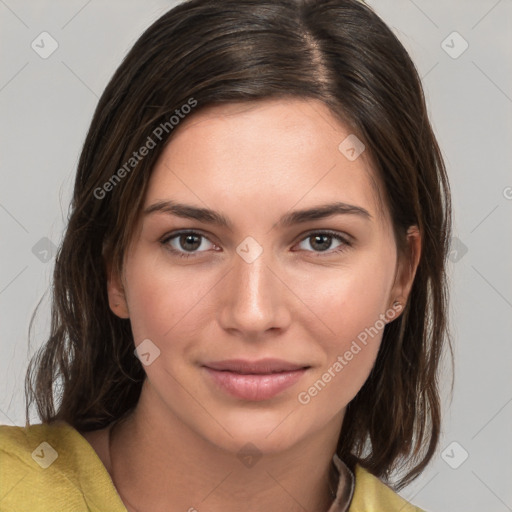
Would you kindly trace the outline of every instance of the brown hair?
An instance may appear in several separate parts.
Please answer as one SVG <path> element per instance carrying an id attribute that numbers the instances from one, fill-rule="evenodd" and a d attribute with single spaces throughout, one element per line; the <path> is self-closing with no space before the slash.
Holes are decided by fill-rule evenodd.
<path id="1" fill-rule="evenodd" d="M 68 225 L 54 265 L 51 337 L 30 362 L 26 379 L 26 419 L 33 401 L 43 423 L 63 419 L 80 431 L 100 429 L 131 411 L 138 401 L 145 373 L 135 354 L 129 320 L 119 319 L 108 307 L 105 260 L 119 271 L 139 214 L 153 166 L 174 132 L 171 116 L 229 102 L 292 97 L 319 99 L 365 143 L 384 189 L 382 193 L 391 214 L 398 247 L 404 247 L 407 227 L 418 225 L 422 240 L 422 253 L 411 293 L 403 314 L 385 327 L 381 347 L 371 375 L 347 409 L 336 451 L 347 464 L 358 463 L 388 483 L 392 470 L 408 470 L 394 486 L 397 490 L 416 478 L 434 455 L 440 431 L 440 406 L 437 375 L 444 344 L 451 346 L 447 330 L 447 291 L 445 267 L 451 224 L 450 194 L 444 163 L 429 121 L 419 76 L 407 52 L 388 27 L 368 6 L 356 0 L 191 0 L 178 5 L 151 25 L 140 37 L 113 76 L 98 103 L 79 161 Z M 151 139 L 159 126 L 162 138 L 142 160 L 132 161 L 134 153 Z M 54 395 L 58 391 L 57 411 Z"/>

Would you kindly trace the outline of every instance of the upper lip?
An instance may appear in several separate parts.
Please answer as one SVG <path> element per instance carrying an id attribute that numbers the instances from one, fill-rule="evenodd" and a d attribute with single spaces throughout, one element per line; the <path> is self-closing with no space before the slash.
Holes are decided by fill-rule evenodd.
<path id="1" fill-rule="evenodd" d="M 242 374 L 265 374 L 292 371 L 307 368 L 310 366 L 293 363 L 283 360 L 277 359 L 268 358 L 254 361 L 239 359 L 233 359 L 214 362 L 203 364 L 208 368 L 221 371 L 229 371 Z"/>

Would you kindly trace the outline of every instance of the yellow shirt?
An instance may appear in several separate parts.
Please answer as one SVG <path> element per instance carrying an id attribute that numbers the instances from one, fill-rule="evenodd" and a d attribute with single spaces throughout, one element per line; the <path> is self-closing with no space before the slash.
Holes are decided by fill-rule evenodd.
<path id="1" fill-rule="evenodd" d="M 67 423 L 61 422 L 50 425 L 38 424 L 26 427 L 0 425 L 0 512 L 128 512 L 115 488 L 108 472 L 93 448 L 79 432 Z M 355 469 L 355 487 L 348 512 L 423 512 L 411 505 L 361 466 L 357 465 Z M 334 504 L 327 512 L 336 512 L 341 509 Z"/>

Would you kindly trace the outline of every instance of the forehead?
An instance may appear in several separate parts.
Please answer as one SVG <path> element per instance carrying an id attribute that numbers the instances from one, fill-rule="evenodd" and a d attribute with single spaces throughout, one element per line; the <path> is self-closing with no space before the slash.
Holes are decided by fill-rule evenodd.
<path id="1" fill-rule="evenodd" d="M 365 150 L 354 160 L 347 157 L 347 143 L 341 144 L 348 139 L 350 145 L 354 137 L 348 126 L 336 119 L 325 104 L 317 100 L 293 99 L 273 99 L 212 106 L 197 112 L 181 121 L 154 168 L 147 192 L 145 205 L 171 197 L 192 200 L 199 206 L 206 205 L 225 210 L 230 205 L 246 209 L 248 214 L 253 213 L 255 203 L 265 208 L 266 215 L 296 206 L 303 208 L 316 205 L 320 202 L 340 201 L 361 206 L 378 218 L 379 200 L 375 188 L 376 178 Z"/>

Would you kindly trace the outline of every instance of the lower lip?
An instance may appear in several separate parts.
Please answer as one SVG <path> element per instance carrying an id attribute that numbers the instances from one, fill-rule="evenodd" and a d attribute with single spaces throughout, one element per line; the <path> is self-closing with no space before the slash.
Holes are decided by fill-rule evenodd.
<path id="1" fill-rule="evenodd" d="M 238 398 L 251 401 L 262 401 L 272 398 L 293 385 L 302 377 L 307 370 L 306 368 L 290 371 L 267 374 L 241 374 L 228 371 L 222 371 L 204 367 L 205 369 L 222 390 Z"/>

